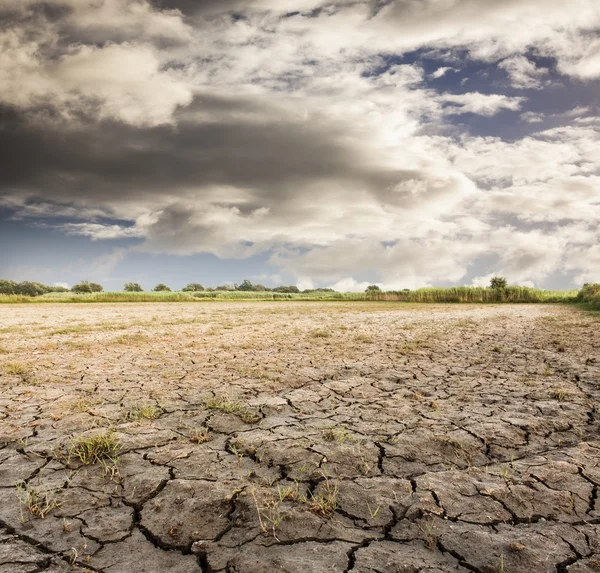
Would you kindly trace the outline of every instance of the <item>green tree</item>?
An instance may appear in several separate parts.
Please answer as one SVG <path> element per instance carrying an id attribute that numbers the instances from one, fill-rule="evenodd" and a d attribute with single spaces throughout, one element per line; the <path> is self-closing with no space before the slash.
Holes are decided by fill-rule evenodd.
<path id="1" fill-rule="evenodd" d="M 88 284 L 90 285 L 91 291 L 95 293 L 98 292 L 103 292 L 103 286 L 97 283 L 92 282 Z"/>
<path id="2" fill-rule="evenodd" d="M 90 283 L 87 281 L 81 281 L 83 282 L 77 284 L 73 286 L 71 290 L 73 293 L 80 294 L 88 294 L 93 292 Z"/>
<path id="3" fill-rule="evenodd" d="M 237 290 L 242 291 L 251 291 L 253 290 L 253 286 L 251 282 L 250 281 L 246 279 L 241 284 L 237 286 Z"/>
<path id="4" fill-rule="evenodd" d="M 381 290 L 379 286 L 377 285 L 368 285 L 368 286 L 365 291 L 367 293 L 381 292 Z"/>
<path id="5" fill-rule="evenodd" d="M 16 286 L 16 294 L 24 295 L 33 297 L 42 295 L 50 291 L 49 287 L 40 283 L 27 281 L 20 282 Z"/>
<path id="6" fill-rule="evenodd" d="M 490 284 L 490 288 L 495 289 L 506 289 L 507 287 L 507 281 L 504 277 L 500 277 L 496 276 L 491 279 Z"/>
<path id="7" fill-rule="evenodd" d="M 143 289 L 139 283 L 138 283 L 129 282 L 124 285 L 124 291 L 127 292 L 143 292 Z"/>
<path id="8" fill-rule="evenodd" d="M 16 290 L 18 284 L 10 280 L 0 279 L 0 294 L 10 295 L 17 294 Z"/>
<path id="9" fill-rule="evenodd" d="M 170 288 L 166 285 L 162 283 L 158 283 L 153 289 L 153 291 L 158 292 L 171 292 L 171 288 Z"/>
<path id="10" fill-rule="evenodd" d="M 189 283 L 187 286 L 182 289 L 182 291 L 187 292 L 200 292 L 205 290 L 202 284 L 198 283 Z"/>

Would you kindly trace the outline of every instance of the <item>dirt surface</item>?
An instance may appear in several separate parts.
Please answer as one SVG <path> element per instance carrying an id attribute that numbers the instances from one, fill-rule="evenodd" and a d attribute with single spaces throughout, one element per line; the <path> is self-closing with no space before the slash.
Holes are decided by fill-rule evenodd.
<path id="1" fill-rule="evenodd" d="M 0 573 L 99 571 L 108 573 L 155 572 L 303 573 L 518 572 L 600 572 L 600 448 L 597 407 L 600 390 L 600 320 L 573 308 L 546 305 L 450 306 L 356 303 L 234 303 L 0 306 Z"/>

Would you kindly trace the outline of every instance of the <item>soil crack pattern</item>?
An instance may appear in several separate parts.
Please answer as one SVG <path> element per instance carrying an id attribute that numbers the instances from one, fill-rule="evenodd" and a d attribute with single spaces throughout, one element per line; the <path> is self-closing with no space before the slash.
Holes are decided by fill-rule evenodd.
<path id="1" fill-rule="evenodd" d="M 548 305 L 417 305 L 390 303 L 213 302 L 192 304 L 71 305 L 2 305 L 0 320 L 0 573 L 68 572 L 129 573 L 273 573 L 407 573 L 411 572 L 542 573 L 579 573 L 600 571 L 600 447 L 597 406 L 600 395 L 600 319 L 573 307 Z"/>

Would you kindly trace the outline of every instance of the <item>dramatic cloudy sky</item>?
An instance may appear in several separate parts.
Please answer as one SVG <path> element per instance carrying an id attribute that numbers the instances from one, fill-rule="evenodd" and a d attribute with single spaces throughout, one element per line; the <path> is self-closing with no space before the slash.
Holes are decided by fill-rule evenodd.
<path id="1" fill-rule="evenodd" d="M 29 0 L 0 0 L 0 277 L 71 283 L 88 278 L 115 290 L 131 279 L 148 288 L 163 280 L 176 289 L 191 281 L 215 284 L 248 278 L 254 282 L 360 289 L 373 282 L 388 288 L 487 283 L 491 274 L 505 275 L 511 283 L 561 289 L 600 279 L 600 4 L 598 0 Z"/>

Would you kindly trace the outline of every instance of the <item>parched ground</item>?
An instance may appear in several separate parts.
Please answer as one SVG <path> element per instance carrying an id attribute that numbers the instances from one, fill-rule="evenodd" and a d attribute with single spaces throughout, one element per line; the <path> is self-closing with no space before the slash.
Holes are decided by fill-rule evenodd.
<path id="1" fill-rule="evenodd" d="M 0 306 L 0 573 L 99 571 L 108 573 L 211 572 L 248 573 L 392 573 L 466 571 L 483 573 L 600 572 L 600 445 L 597 411 L 600 394 L 600 320 L 570 307 L 531 305 L 449 306 L 361 303 L 191 303 Z"/>

